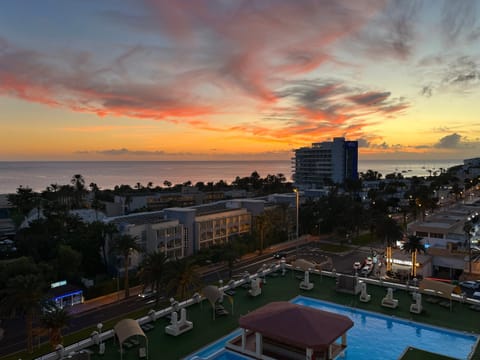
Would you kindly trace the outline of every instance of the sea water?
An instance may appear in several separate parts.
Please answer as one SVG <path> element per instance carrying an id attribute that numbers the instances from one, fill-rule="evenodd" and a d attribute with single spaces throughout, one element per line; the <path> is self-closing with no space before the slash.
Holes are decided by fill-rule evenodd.
<path id="1" fill-rule="evenodd" d="M 0 162 L 0 194 L 14 193 L 19 186 L 29 187 L 36 191 L 44 191 L 48 185 L 55 184 L 63 185 L 69 184 L 73 175 L 80 174 L 84 177 L 87 186 L 91 183 L 95 183 L 102 189 L 112 189 L 117 185 L 125 184 L 133 187 L 138 183 L 145 187 L 150 182 L 155 186 L 164 186 L 164 182 L 169 180 L 173 185 L 182 184 L 189 181 L 194 184 L 198 182 L 217 182 L 222 180 L 230 184 L 237 177 L 249 177 L 255 170 L 262 177 L 273 175 L 283 174 L 288 181 L 292 181 L 292 163 L 288 160 L 277 160 L 273 161 L 88 161 L 72 162 L 64 161 L 50 162 L 46 161 L 30 162 Z M 398 160 L 359 160 L 359 172 L 365 172 L 370 169 L 384 175 L 395 172 L 400 173 L 407 177 L 414 176 L 427 176 L 443 169 L 462 164 L 462 160 L 432 160 L 428 161 Z"/>

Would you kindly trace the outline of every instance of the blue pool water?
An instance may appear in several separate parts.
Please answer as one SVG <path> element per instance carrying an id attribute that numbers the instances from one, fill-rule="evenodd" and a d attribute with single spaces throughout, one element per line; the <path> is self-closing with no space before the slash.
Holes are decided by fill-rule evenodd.
<path id="1" fill-rule="evenodd" d="M 347 316 L 353 320 L 355 326 L 348 331 L 347 338 L 348 346 L 345 359 L 350 360 L 366 358 L 373 360 L 395 359 L 399 358 L 406 347 L 410 346 L 459 359 L 467 359 L 478 340 L 478 336 L 439 328 L 364 311 L 305 297 L 297 297 L 292 302 L 298 304 L 336 313 Z M 224 345 L 227 341 L 241 333 L 240 328 L 221 339 L 186 358 L 187 360 L 200 359 L 230 360 L 249 359 L 229 351 L 224 351 Z"/>

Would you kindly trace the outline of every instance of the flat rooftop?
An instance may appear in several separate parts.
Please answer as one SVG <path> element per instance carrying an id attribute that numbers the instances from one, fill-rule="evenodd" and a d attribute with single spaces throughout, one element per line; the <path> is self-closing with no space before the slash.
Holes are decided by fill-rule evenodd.
<path id="1" fill-rule="evenodd" d="M 299 281 L 296 276 L 302 273 L 289 271 L 285 276 L 267 277 L 267 281 L 260 296 L 250 297 L 245 289 L 238 287 L 233 298 L 233 308 L 228 300 L 224 299 L 224 305 L 229 314 L 225 316 L 217 317 L 213 321 L 211 305 L 206 301 L 187 307 L 187 319 L 193 322 L 193 329 L 176 337 L 165 334 L 165 328 L 169 323 L 169 319 L 161 318 L 152 323 L 154 328 L 146 333 L 149 340 L 149 359 L 167 359 L 178 360 L 198 350 L 204 346 L 226 335 L 239 327 L 239 317 L 273 301 L 288 301 L 299 295 L 307 296 L 348 306 L 433 325 L 466 332 L 480 334 L 480 328 L 479 313 L 469 308 L 468 304 L 454 302 L 452 311 L 439 305 L 423 301 L 424 313 L 416 315 L 408 311 L 413 299 L 408 292 L 401 290 L 395 291 L 395 298 L 399 298 L 399 307 L 395 309 L 382 308 L 380 304 L 386 293 L 386 288 L 369 284 L 367 292 L 373 296 L 370 303 L 361 303 L 358 296 L 335 292 L 335 279 L 317 274 L 311 274 L 311 280 L 316 284 L 312 291 L 303 291 L 299 289 Z M 120 358 L 118 344 L 109 339 L 106 343 L 106 352 L 102 355 L 98 355 L 98 346 L 91 346 L 91 359 L 111 360 Z M 124 351 L 123 359 L 128 360 L 138 359 L 138 346 Z M 114 324 L 105 323 L 103 331 L 110 329 Z M 479 345 L 473 358 L 480 355 Z M 406 342 L 405 349 L 410 346 Z M 96 327 L 90 330 L 95 331 Z"/>

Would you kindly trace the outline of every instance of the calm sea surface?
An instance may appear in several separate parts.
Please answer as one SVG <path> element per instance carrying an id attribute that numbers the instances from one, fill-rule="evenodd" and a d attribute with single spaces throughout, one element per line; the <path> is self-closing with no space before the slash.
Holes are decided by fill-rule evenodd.
<path id="1" fill-rule="evenodd" d="M 74 174 L 81 174 L 84 178 L 87 186 L 94 181 L 101 189 L 108 189 L 121 184 L 133 185 L 140 183 L 145 186 L 150 182 L 155 186 L 163 186 L 164 181 L 168 179 L 173 185 L 190 181 L 194 184 L 199 181 L 208 182 L 216 182 L 220 180 L 230 183 L 238 176 L 245 177 L 256 171 L 264 178 L 269 174 L 284 174 L 287 179 L 291 181 L 292 167 L 290 160 L 282 161 L 120 161 L 84 162 L 0 162 L 0 194 L 14 193 L 19 186 L 29 187 L 36 191 L 40 191 L 52 184 L 67 185 Z M 359 160 L 359 171 L 364 172 L 369 169 L 376 171 L 384 175 L 395 172 L 401 172 L 406 176 L 428 176 L 429 172 L 462 164 L 463 160 L 442 160 L 432 161 L 392 160 L 388 161 L 372 160 Z"/>

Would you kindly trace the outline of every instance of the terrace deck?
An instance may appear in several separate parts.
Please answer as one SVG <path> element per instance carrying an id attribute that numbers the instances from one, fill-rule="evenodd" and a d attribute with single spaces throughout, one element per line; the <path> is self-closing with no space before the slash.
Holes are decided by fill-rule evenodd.
<path id="1" fill-rule="evenodd" d="M 436 304 L 423 302 L 424 311 L 420 314 L 412 314 L 409 310 L 412 299 L 411 294 L 400 290 L 395 291 L 395 297 L 400 301 L 397 309 L 382 308 L 381 301 L 386 293 L 386 288 L 372 285 L 368 285 L 368 293 L 372 295 L 372 300 L 368 303 L 360 302 L 358 296 L 335 292 L 335 279 L 311 274 L 311 279 L 315 284 L 314 290 L 306 292 L 299 289 L 299 282 L 291 272 L 287 272 L 286 276 L 272 277 L 268 278 L 268 283 L 264 285 L 261 295 L 256 297 L 248 296 L 248 291 L 240 287 L 236 289 L 236 293 L 233 297 L 233 314 L 229 303 L 225 302 L 225 307 L 230 311 L 229 315 L 212 319 L 212 308 L 207 301 L 188 307 L 187 318 L 195 324 L 192 330 L 177 337 L 172 337 L 166 334 L 164 329 L 169 323 L 168 319 L 162 318 L 156 320 L 154 329 L 147 333 L 149 341 L 149 359 L 167 359 L 178 360 L 238 328 L 238 320 L 240 316 L 268 303 L 274 301 L 287 301 L 299 295 L 303 295 L 340 304 L 429 324 L 467 332 L 480 333 L 480 322 L 478 318 L 478 313 L 470 309 L 468 304 L 454 302 L 452 312 Z M 91 359 L 95 360 L 99 359 L 107 360 L 120 359 L 118 345 L 109 339 L 106 343 L 106 352 L 102 355 L 98 355 L 98 347 L 89 348 L 93 351 Z M 138 347 L 134 347 L 123 352 L 123 360 L 129 360 L 138 359 Z M 473 359 L 480 359 L 480 346 L 478 346 Z M 405 344 L 406 349 L 410 344 Z"/>

